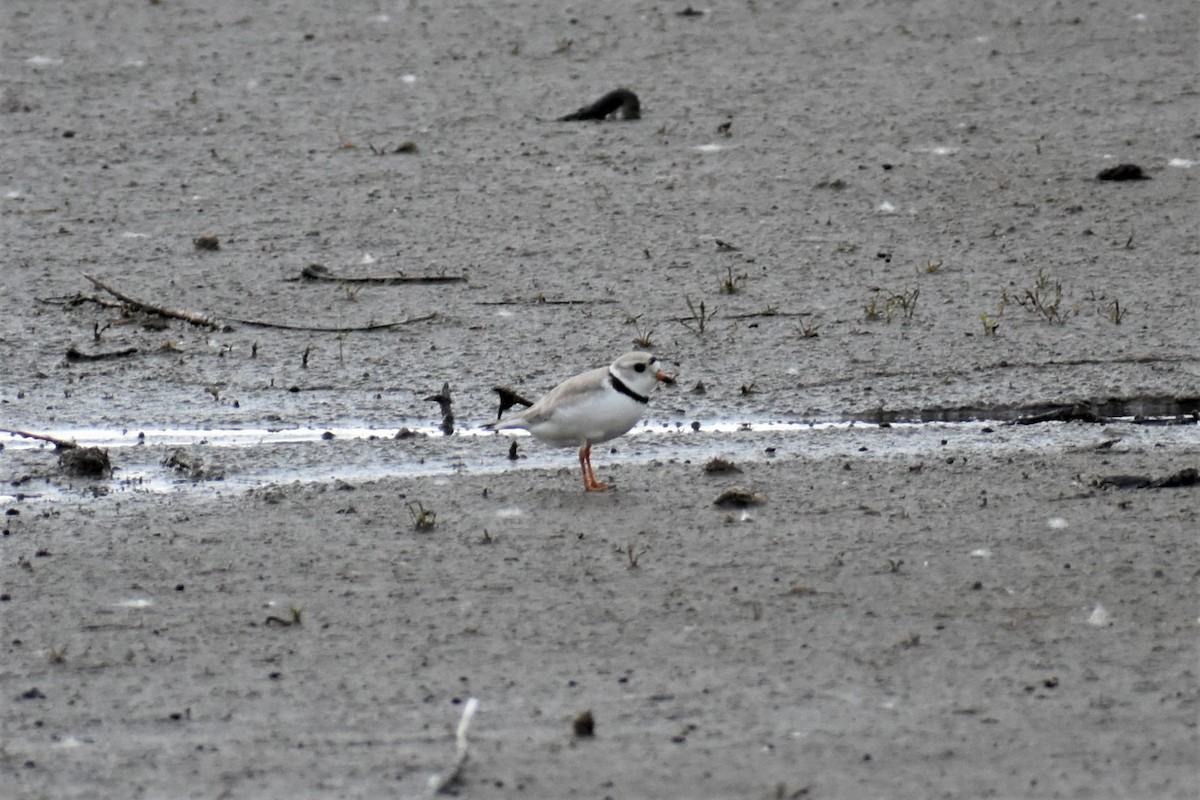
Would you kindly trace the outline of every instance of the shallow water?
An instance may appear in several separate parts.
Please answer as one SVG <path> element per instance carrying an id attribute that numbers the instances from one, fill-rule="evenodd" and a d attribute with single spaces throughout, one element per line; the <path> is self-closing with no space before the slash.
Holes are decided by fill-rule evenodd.
<path id="1" fill-rule="evenodd" d="M 461 429 L 446 437 L 435 427 L 413 423 L 401 439 L 393 428 L 184 429 L 111 430 L 88 428 L 49 431 L 48 436 L 108 450 L 115 470 L 111 479 L 70 478 L 60 473 L 48 442 L 3 434 L 0 461 L 8 472 L 0 503 L 22 499 L 61 500 L 78 494 L 145 493 L 218 494 L 294 482 L 344 481 L 349 484 L 389 477 L 412 478 L 526 469 L 576 469 L 574 452 L 542 445 L 520 430 L 497 434 L 478 428 Z M 593 455 L 600 474 L 656 461 L 703 463 L 717 456 L 739 462 L 768 459 L 886 458 L 918 463 L 927 458 L 959 458 L 1097 448 L 1114 454 L 1133 447 L 1200 446 L 1200 424 L 1148 425 L 1130 418 L 1103 424 L 1050 422 L 1033 425 L 1013 425 L 989 421 L 873 424 L 858 422 L 745 421 L 713 420 L 692 423 L 648 421 Z M 197 470 L 193 475 L 166 462 L 177 452 Z M 519 457 L 509 458 L 509 449 L 515 442 Z"/>

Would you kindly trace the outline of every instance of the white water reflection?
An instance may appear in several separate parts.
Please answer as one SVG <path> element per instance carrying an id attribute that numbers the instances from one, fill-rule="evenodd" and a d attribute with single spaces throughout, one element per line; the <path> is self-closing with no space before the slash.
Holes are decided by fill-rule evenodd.
<path id="1" fill-rule="evenodd" d="M 398 431 L 405 430 L 414 436 L 445 438 L 437 426 L 412 422 L 395 428 L 339 427 L 191 429 L 181 428 L 145 429 L 137 431 L 96 428 L 71 428 L 37 432 L 55 439 L 75 442 L 78 446 L 107 448 L 204 445 L 216 447 L 240 447 L 336 440 L 372 440 L 397 438 Z M 876 426 L 853 422 L 711 421 L 706 423 L 648 422 L 630 431 L 626 436 L 707 432 L 712 433 L 785 433 L 804 430 L 826 430 Z M 0 438 L 6 448 L 35 449 L 54 446 L 43 440 L 27 438 L 5 432 Z M 495 435 L 492 431 L 481 428 L 461 428 L 454 431 L 453 437 L 478 437 Z M 524 430 L 506 431 L 502 435 L 529 436 Z M 921 426 L 895 423 L 894 428 Z"/>
<path id="2" fill-rule="evenodd" d="M 574 453 L 532 440 L 524 431 L 493 432 L 469 427 L 446 437 L 433 425 L 411 422 L 402 429 L 349 426 L 325 428 L 148 428 L 141 431 L 75 427 L 44 432 L 56 438 L 109 450 L 114 469 L 111 479 L 67 478 L 52 459 L 51 443 L 0 433 L 0 504 L 32 499 L 58 501 L 81 494 L 182 493 L 211 496 L 281 484 L 451 476 L 461 473 L 494 474 L 517 469 L 572 469 Z M 1051 422 L 1034 425 L 1010 425 L 985 421 L 912 423 L 814 422 L 774 420 L 655 421 L 649 421 L 597 450 L 598 464 L 627 467 L 659 462 L 703 463 L 716 455 L 744 463 L 769 459 L 877 458 L 916 463 L 926 459 L 993 457 L 1103 448 L 1110 453 L 1154 447 L 1200 449 L 1200 424 L 1144 425 L 1121 419 L 1102 424 Z M 179 449 L 197 470 L 175 469 Z M 509 448 L 516 443 L 519 458 L 509 459 Z M 397 439 L 398 429 L 409 433 Z"/>

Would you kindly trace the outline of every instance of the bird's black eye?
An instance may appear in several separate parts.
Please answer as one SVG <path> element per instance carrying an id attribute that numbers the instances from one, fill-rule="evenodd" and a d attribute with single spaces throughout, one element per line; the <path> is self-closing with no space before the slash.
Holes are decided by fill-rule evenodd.
<path id="1" fill-rule="evenodd" d="M 643 373 L 646 369 L 646 363 L 638 363 L 634 365 L 634 370 L 639 373 Z"/>

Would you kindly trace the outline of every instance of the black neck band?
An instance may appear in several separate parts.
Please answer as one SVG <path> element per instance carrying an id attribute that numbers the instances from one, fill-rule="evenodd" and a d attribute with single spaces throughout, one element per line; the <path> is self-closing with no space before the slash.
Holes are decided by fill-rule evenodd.
<path id="1" fill-rule="evenodd" d="M 610 370 L 609 376 L 612 387 L 617 391 L 631 398 L 637 402 L 643 404 L 648 404 L 649 398 L 636 392 L 621 380 Z"/>

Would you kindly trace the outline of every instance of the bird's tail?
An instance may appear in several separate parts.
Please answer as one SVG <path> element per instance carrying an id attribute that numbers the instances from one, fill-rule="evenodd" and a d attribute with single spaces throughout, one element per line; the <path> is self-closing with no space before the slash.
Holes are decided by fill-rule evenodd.
<path id="1" fill-rule="evenodd" d="M 509 429 L 524 429 L 524 426 L 519 422 L 514 422 L 514 420 L 507 420 L 499 419 L 494 421 L 486 423 L 480 426 L 482 429 L 490 431 L 497 431 Z"/>

